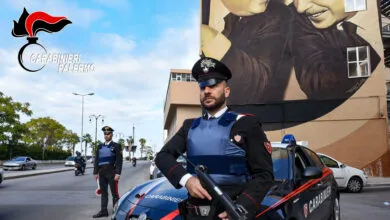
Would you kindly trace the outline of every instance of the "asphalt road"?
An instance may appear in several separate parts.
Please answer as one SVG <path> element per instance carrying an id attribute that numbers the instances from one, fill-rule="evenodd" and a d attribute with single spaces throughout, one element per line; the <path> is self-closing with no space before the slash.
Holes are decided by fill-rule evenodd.
<path id="1" fill-rule="evenodd" d="M 72 171 L 15 179 L 6 180 L 0 187 L 0 220 L 47 220 L 73 220 L 92 219 L 92 215 L 99 211 L 100 205 L 100 197 L 95 196 L 96 183 L 93 178 L 92 173 L 92 169 L 87 169 L 86 175 L 75 177 Z M 386 220 L 390 219 L 390 188 L 385 189 L 364 191 L 358 194 L 347 193 L 343 192 L 341 195 L 341 208 L 342 220 L 355 220 L 365 219 Z M 130 163 L 125 163 L 119 185 L 119 191 L 121 195 L 135 185 L 147 181 L 149 177 L 148 172 L 150 162 L 138 162 L 136 168 L 132 167 Z M 110 215 L 112 211 L 112 204 L 110 198 L 108 207 Z M 100 218 L 103 219 L 111 219 L 109 218 Z"/>
<path id="2" fill-rule="evenodd" d="M 372 190 L 368 191 L 364 191 L 361 193 L 356 194 L 350 193 L 341 193 L 340 201 L 341 205 L 341 220 L 364 220 L 368 219 L 373 220 L 390 220 L 390 188 L 384 188 L 382 189 Z"/>
<path id="3" fill-rule="evenodd" d="M 85 175 L 76 177 L 72 171 L 15 179 L 6 180 L 0 186 L 0 219 L 3 220 L 54 220 L 67 220 L 92 219 L 92 215 L 96 213 L 100 210 L 100 197 L 95 196 L 95 190 L 97 186 L 92 174 L 92 169 L 87 169 Z M 119 183 L 119 193 L 121 195 L 136 185 L 146 181 L 149 177 L 148 170 L 150 162 L 138 161 L 136 167 L 132 167 L 131 164 L 126 162 L 123 167 L 121 179 Z M 108 209 L 110 214 L 112 213 L 112 202 L 110 197 Z M 109 218 L 100 218 L 103 219 L 111 219 Z"/>

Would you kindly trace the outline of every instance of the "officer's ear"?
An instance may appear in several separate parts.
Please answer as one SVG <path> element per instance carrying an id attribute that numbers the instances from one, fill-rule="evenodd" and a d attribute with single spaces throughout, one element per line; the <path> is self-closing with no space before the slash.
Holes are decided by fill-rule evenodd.
<path id="1" fill-rule="evenodd" d="M 228 83 L 224 82 L 224 92 L 225 98 L 228 98 L 230 95 L 230 87 L 226 84 Z"/>

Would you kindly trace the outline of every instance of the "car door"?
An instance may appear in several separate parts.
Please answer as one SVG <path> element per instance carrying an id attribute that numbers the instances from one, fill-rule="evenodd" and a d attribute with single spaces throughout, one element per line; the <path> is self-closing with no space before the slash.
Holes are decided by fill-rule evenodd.
<path id="1" fill-rule="evenodd" d="M 309 205 L 309 213 L 313 213 L 313 216 L 315 216 L 315 219 L 328 219 L 332 213 L 332 196 L 331 196 L 333 184 L 333 178 L 330 172 L 325 171 L 329 168 L 324 166 L 317 154 L 313 151 L 303 146 L 302 149 L 311 167 L 316 167 L 322 170 L 323 175 L 319 178 L 313 180 L 314 184 L 311 185 L 308 190 L 312 192 L 311 195 L 315 197 L 310 198 Z"/>
<path id="2" fill-rule="evenodd" d="M 333 174 L 338 185 L 339 186 L 344 187 L 346 183 L 347 179 L 346 180 L 345 169 L 341 167 L 340 167 L 339 163 L 331 158 L 328 157 L 323 155 L 318 155 L 324 164 L 328 167 L 332 169 L 333 173 Z"/>
<path id="3" fill-rule="evenodd" d="M 28 158 L 27 156 L 26 161 L 26 168 L 31 168 L 32 166 L 31 158 Z"/>

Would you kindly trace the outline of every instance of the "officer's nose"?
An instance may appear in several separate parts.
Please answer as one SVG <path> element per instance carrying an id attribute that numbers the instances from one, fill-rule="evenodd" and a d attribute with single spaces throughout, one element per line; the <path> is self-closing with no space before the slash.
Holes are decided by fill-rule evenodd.
<path id="1" fill-rule="evenodd" d="M 303 13 L 309 8 L 310 8 L 311 3 L 312 5 L 312 0 L 294 0 L 294 4 L 296 8 L 298 13 Z"/>

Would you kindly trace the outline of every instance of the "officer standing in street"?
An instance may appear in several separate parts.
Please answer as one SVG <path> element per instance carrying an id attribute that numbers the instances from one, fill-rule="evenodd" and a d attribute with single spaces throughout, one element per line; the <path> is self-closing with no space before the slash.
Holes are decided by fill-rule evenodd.
<path id="1" fill-rule="evenodd" d="M 231 78 L 231 72 L 223 63 L 212 58 L 203 57 L 194 64 L 192 71 L 192 75 L 198 82 L 200 89 L 200 102 L 206 112 L 203 116 L 196 119 L 186 119 L 179 131 L 169 140 L 156 157 L 156 165 L 175 188 L 186 187 L 189 194 L 189 198 L 179 204 L 180 215 L 185 219 L 228 219 L 226 211 L 219 201 L 211 196 L 201 184 L 192 167 L 188 164 L 186 169 L 175 161 L 180 154 L 186 152 L 188 159 L 196 165 L 201 164 L 206 166 L 211 177 L 232 199 L 236 203 L 241 205 L 248 211 L 247 219 L 253 219 L 260 209 L 260 205 L 270 187 L 273 185 L 273 167 L 271 155 L 272 150 L 271 145 L 262 129 L 261 124 L 255 116 L 238 114 L 226 106 L 226 100 L 231 92 L 226 82 Z"/>
<path id="2" fill-rule="evenodd" d="M 106 126 L 101 129 L 104 133 L 105 143 L 99 145 L 96 151 L 96 158 L 94 164 L 94 172 L 93 172 L 95 179 L 99 178 L 99 182 L 101 191 L 101 209 L 98 213 L 93 216 L 93 218 L 107 217 L 108 215 L 107 204 L 108 206 L 108 185 L 110 186 L 111 192 L 113 199 L 113 207 L 119 199 L 118 186 L 118 182 L 120 178 L 122 168 L 123 158 L 121 145 L 112 141 L 113 133 L 114 130 L 108 126 Z"/>

